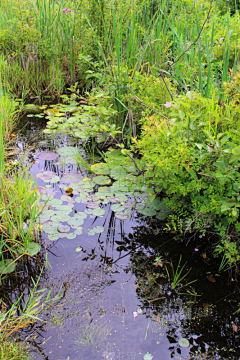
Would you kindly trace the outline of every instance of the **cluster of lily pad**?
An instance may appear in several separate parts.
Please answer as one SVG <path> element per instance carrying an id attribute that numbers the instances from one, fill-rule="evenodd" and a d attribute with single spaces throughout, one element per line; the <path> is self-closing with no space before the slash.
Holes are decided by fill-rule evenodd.
<path id="1" fill-rule="evenodd" d="M 112 116 L 116 112 L 110 108 L 106 108 L 102 106 L 89 106 L 85 104 L 79 105 L 78 101 L 72 100 L 68 104 L 59 104 L 51 106 L 47 109 L 43 110 L 46 116 L 44 117 L 48 120 L 46 128 L 43 132 L 50 134 L 61 131 L 65 131 L 70 132 L 76 138 L 82 139 L 83 141 L 87 141 L 91 137 L 95 137 L 97 143 L 105 142 L 109 135 L 113 136 L 120 131 L 115 130 L 115 125 L 104 123 L 100 120 L 101 116 L 108 117 Z"/>
<path id="2" fill-rule="evenodd" d="M 42 189 L 42 200 L 47 201 L 40 216 L 40 220 L 43 225 L 42 229 L 48 236 L 49 240 L 54 241 L 64 237 L 70 239 L 74 239 L 77 235 L 81 235 L 83 231 L 82 226 L 88 215 L 95 217 L 103 217 L 106 211 L 104 205 L 110 204 L 110 208 L 114 213 L 116 218 L 120 220 L 126 220 L 130 218 L 134 210 L 145 216 L 156 216 L 160 219 L 166 217 L 169 211 L 159 198 L 149 201 L 149 195 L 144 188 L 137 192 L 138 173 L 134 165 L 129 157 L 122 154 L 120 150 L 111 149 L 106 154 L 106 163 L 98 163 L 91 166 L 91 177 L 84 177 L 79 173 L 71 173 L 63 174 L 61 178 L 52 171 L 43 171 L 37 174 L 37 178 L 49 184 Z M 40 159 L 48 161 L 58 160 L 59 155 L 65 163 L 73 160 L 73 156 L 77 156 L 79 149 L 75 147 L 68 146 L 57 150 L 57 153 L 43 153 L 39 155 Z M 59 199 L 54 197 L 54 190 L 51 184 L 56 183 L 66 192 Z M 74 203 L 79 203 L 86 204 L 86 209 L 82 212 L 75 212 L 71 217 L 70 215 L 73 211 Z M 104 228 L 99 225 L 88 231 L 88 235 L 92 235 L 103 232 Z"/>

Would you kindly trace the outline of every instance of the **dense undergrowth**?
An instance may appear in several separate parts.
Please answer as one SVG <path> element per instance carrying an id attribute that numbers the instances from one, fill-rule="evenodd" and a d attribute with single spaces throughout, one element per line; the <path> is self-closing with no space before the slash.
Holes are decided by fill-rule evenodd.
<path id="1" fill-rule="evenodd" d="M 167 228 L 186 233 L 213 232 L 221 236 L 221 242 L 217 244 L 216 252 L 224 252 L 232 264 L 239 260 L 238 242 L 239 224 L 239 132 L 238 117 L 239 97 L 238 93 L 239 81 L 238 65 L 239 57 L 239 23 L 238 2 L 207 1 L 154 1 L 150 0 L 118 3 L 103 0 L 86 2 L 76 1 L 26 0 L 21 2 L 1 0 L 0 48 L 2 52 L 0 66 L 5 91 L 24 100 L 30 100 L 40 104 L 46 101 L 46 97 L 59 98 L 69 85 L 72 101 L 80 101 L 83 92 L 88 98 L 88 105 L 95 106 L 97 124 L 95 131 L 110 133 L 110 137 L 122 142 L 140 155 L 142 159 L 136 159 L 142 172 L 142 181 L 148 184 L 149 192 L 154 196 L 158 192 L 173 213 L 168 217 Z M 68 102 L 68 95 L 63 95 L 63 100 Z M 14 229 L 13 234 L 20 230 Z"/>

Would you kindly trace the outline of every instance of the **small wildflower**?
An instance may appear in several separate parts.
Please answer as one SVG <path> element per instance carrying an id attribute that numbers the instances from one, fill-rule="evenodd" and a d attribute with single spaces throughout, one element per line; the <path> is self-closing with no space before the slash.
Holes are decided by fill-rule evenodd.
<path id="1" fill-rule="evenodd" d="M 197 248 L 195 248 L 194 251 L 196 251 L 196 252 L 200 250 Z"/>
<path id="2" fill-rule="evenodd" d="M 100 115 L 98 115 L 97 118 L 100 119 Z"/>
<path id="3" fill-rule="evenodd" d="M 126 87 L 129 88 L 129 85 L 127 83 Z"/>
<path id="4" fill-rule="evenodd" d="M 163 105 L 167 108 L 170 108 L 171 107 L 171 103 L 169 102 L 167 102 Z"/>
<path id="5" fill-rule="evenodd" d="M 73 10 L 71 10 L 68 8 L 64 8 L 62 11 L 67 14 L 70 12 L 73 12 Z"/>
<path id="6" fill-rule="evenodd" d="M 204 236 L 200 235 L 199 234 L 199 238 L 202 238 Z"/>
<path id="7" fill-rule="evenodd" d="M 138 312 L 134 311 L 133 314 L 134 318 L 138 316 Z"/>

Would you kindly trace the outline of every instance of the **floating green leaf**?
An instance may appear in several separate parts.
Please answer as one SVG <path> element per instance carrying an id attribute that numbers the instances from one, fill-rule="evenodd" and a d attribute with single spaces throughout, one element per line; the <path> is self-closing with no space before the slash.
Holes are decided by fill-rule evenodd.
<path id="1" fill-rule="evenodd" d="M 51 178 L 50 183 L 56 183 L 60 181 L 60 177 L 58 176 L 53 176 L 55 177 Z"/>
<path id="2" fill-rule="evenodd" d="M 65 146 L 67 147 L 64 147 L 57 149 L 57 152 L 62 156 L 73 156 L 79 153 L 79 149 L 75 147 L 69 146 Z"/>
<path id="3" fill-rule="evenodd" d="M 80 252 L 84 249 L 80 246 L 76 248 L 75 250 L 76 252 Z"/>
<path id="4" fill-rule="evenodd" d="M 48 201 L 49 199 L 49 202 L 52 198 L 53 200 L 53 195 L 48 195 L 46 194 L 42 196 L 41 199 L 45 201 Z"/>
<path id="5" fill-rule="evenodd" d="M 96 184 L 101 185 L 106 185 L 111 183 L 111 179 L 109 177 L 102 175 L 101 175 L 94 177 L 93 180 Z"/>
<path id="6" fill-rule="evenodd" d="M 93 213 L 93 209 L 87 209 L 87 207 L 84 211 L 87 215 L 91 215 Z"/>
<path id="7" fill-rule="evenodd" d="M 95 209 L 94 209 L 92 213 L 94 216 L 103 216 L 105 214 L 105 210 L 99 207 Z"/>
<path id="8" fill-rule="evenodd" d="M 75 231 L 73 232 L 77 235 L 81 235 L 82 233 L 82 227 L 77 227 Z"/>
<path id="9" fill-rule="evenodd" d="M 75 201 L 78 203 L 83 203 L 83 204 L 88 202 L 87 197 L 85 195 L 81 194 L 76 198 L 75 197 Z"/>
<path id="10" fill-rule="evenodd" d="M 116 180 L 122 180 L 126 178 L 127 177 L 127 173 L 125 169 L 121 167 L 116 167 L 118 168 L 113 168 L 110 173 L 111 178 L 115 179 Z"/>
<path id="11" fill-rule="evenodd" d="M 67 234 L 66 238 L 67 236 L 67 239 L 75 239 L 76 238 L 76 234 L 74 233 L 71 233 Z"/>
<path id="12" fill-rule="evenodd" d="M 38 217 L 40 218 L 40 222 L 42 223 L 46 222 L 50 220 L 50 215 L 43 213 Z"/>
<path id="13" fill-rule="evenodd" d="M 59 235 L 54 233 L 55 234 L 52 234 L 48 235 L 48 239 L 51 241 L 55 241 L 59 239 L 59 237 L 60 233 Z"/>
<path id="14" fill-rule="evenodd" d="M 104 227 L 100 226 L 97 226 L 92 229 L 95 233 L 100 233 L 104 232 Z"/>
<path id="15" fill-rule="evenodd" d="M 144 355 L 143 360 L 152 360 L 153 358 L 153 356 L 147 352 L 148 353 Z"/>
<path id="16" fill-rule="evenodd" d="M 107 164 L 105 163 L 98 163 L 91 166 L 91 171 L 99 175 L 109 175 L 110 171 L 110 170 Z"/>
<path id="17" fill-rule="evenodd" d="M 138 203 L 137 205 L 136 203 L 136 209 L 139 210 L 143 210 L 146 206 L 147 205 L 143 204 Z"/>
<path id="18" fill-rule="evenodd" d="M 57 232 L 57 228 L 58 227 L 47 224 L 45 224 L 42 229 L 44 232 L 50 235 L 51 235 Z"/>
<path id="19" fill-rule="evenodd" d="M 70 216 L 66 213 L 61 213 L 59 212 L 58 214 L 51 217 L 51 219 L 52 221 L 57 223 L 62 222 L 66 222 L 70 220 Z"/>
<path id="20" fill-rule="evenodd" d="M 63 204 L 63 201 L 59 199 L 58 199 L 54 198 L 56 199 L 51 199 L 48 203 L 48 205 L 55 208 L 56 207 Z"/>
<path id="21" fill-rule="evenodd" d="M 88 231 L 88 235 L 92 236 L 95 235 L 95 231 L 92 229 Z"/>
<path id="22" fill-rule="evenodd" d="M 190 343 L 189 342 L 186 338 L 180 338 L 178 341 L 178 342 L 181 347 L 185 347 L 185 348 L 189 347 Z"/>
<path id="23" fill-rule="evenodd" d="M 84 220 L 81 218 L 76 218 L 75 217 L 71 218 L 68 222 L 68 224 L 72 226 L 73 228 L 77 228 L 78 227 L 84 223 Z"/>
<path id="24" fill-rule="evenodd" d="M 112 206 L 110 207 L 112 211 L 117 212 L 121 212 L 125 210 L 125 207 L 119 204 L 112 204 L 114 205 L 110 205 Z"/>

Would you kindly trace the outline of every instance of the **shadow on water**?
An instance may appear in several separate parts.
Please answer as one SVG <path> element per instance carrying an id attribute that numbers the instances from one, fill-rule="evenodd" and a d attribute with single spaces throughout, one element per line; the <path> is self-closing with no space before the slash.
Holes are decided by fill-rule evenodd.
<path id="1" fill-rule="evenodd" d="M 203 239 L 192 241 L 186 247 L 183 241 L 176 241 L 176 236 L 165 231 L 162 223 L 150 218 L 142 217 L 134 210 L 130 219 L 123 221 L 117 220 L 108 203 L 104 217 L 95 217 L 91 215 L 85 220 L 83 234 L 71 240 L 65 237 L 51 242 L 43 232 L 42 241 L 42 255 L 19 266 L 18 272 L 2 282 L 1 295 L 9 305 L 24 291 L 23 304 L 31 284 L 31 276 L 35 281 L 39 275 L 46 249 L 52 268 L 46 269 L 40 283 L 41 287 L 53 287 L 56 294 L 63 286 L 63 298 L 56 306 L 46 311 L 44 315 L 46 322 L 38 329 L 32 341 L 33 348 L 32 359 L 66 360 L 95 359 L 142 359 L 147 352 L 153 355 L 153 359 L 238 359 L 240 355 L 239 335 L 232 325 L 239 327 L 239 317 L 233 313 L 238 309 L 239 293 L 238 283 L 229 276 L 229 271 L 219 272 L 219 259 L 214 259 L 208 252 L 208 241 Z M 53 138 L 40 134 L 46 122 L 32 118 L 16 142 L 20 150 L 28 147 L 28 162 L 32 163 L 30 170 L 34 177 L 40 170 L 50 170 L 61 176 L 61 164 L 38 160 L 39 153 L 68 145 L 81 146 L 81 142 L 66 135 L 57 135 Z M 186 262 L 182 275 L 191 269 L 186 278 L 174 289 L 172 285 L 173 280 L 172 267 L 176 270 L 181 254 L 182 256 L 181 266 Z M 104 233 L 89 236 L 87 232 L 94 226 L 104 226 Z M 56 184 L 51 185 L 58 199 L 65 191 Z M 84 211 L 86 204 L 73 204 L 76 212 Z M 76 172 L 76 165 L 66 165 L 64 172 Z M 178 343 L 181 338 L 189 340 L 189 347 L 185 348 Z M 47 185 L 38 179 L 39 188 Z M 82 155 L 88 160 L 88 154 L 83 151 Z M 80 245 L 83 250 L 79 252 L 75 251 Z M 88 175 L 85 170 L 81 169 L 83 176 Z"/>

